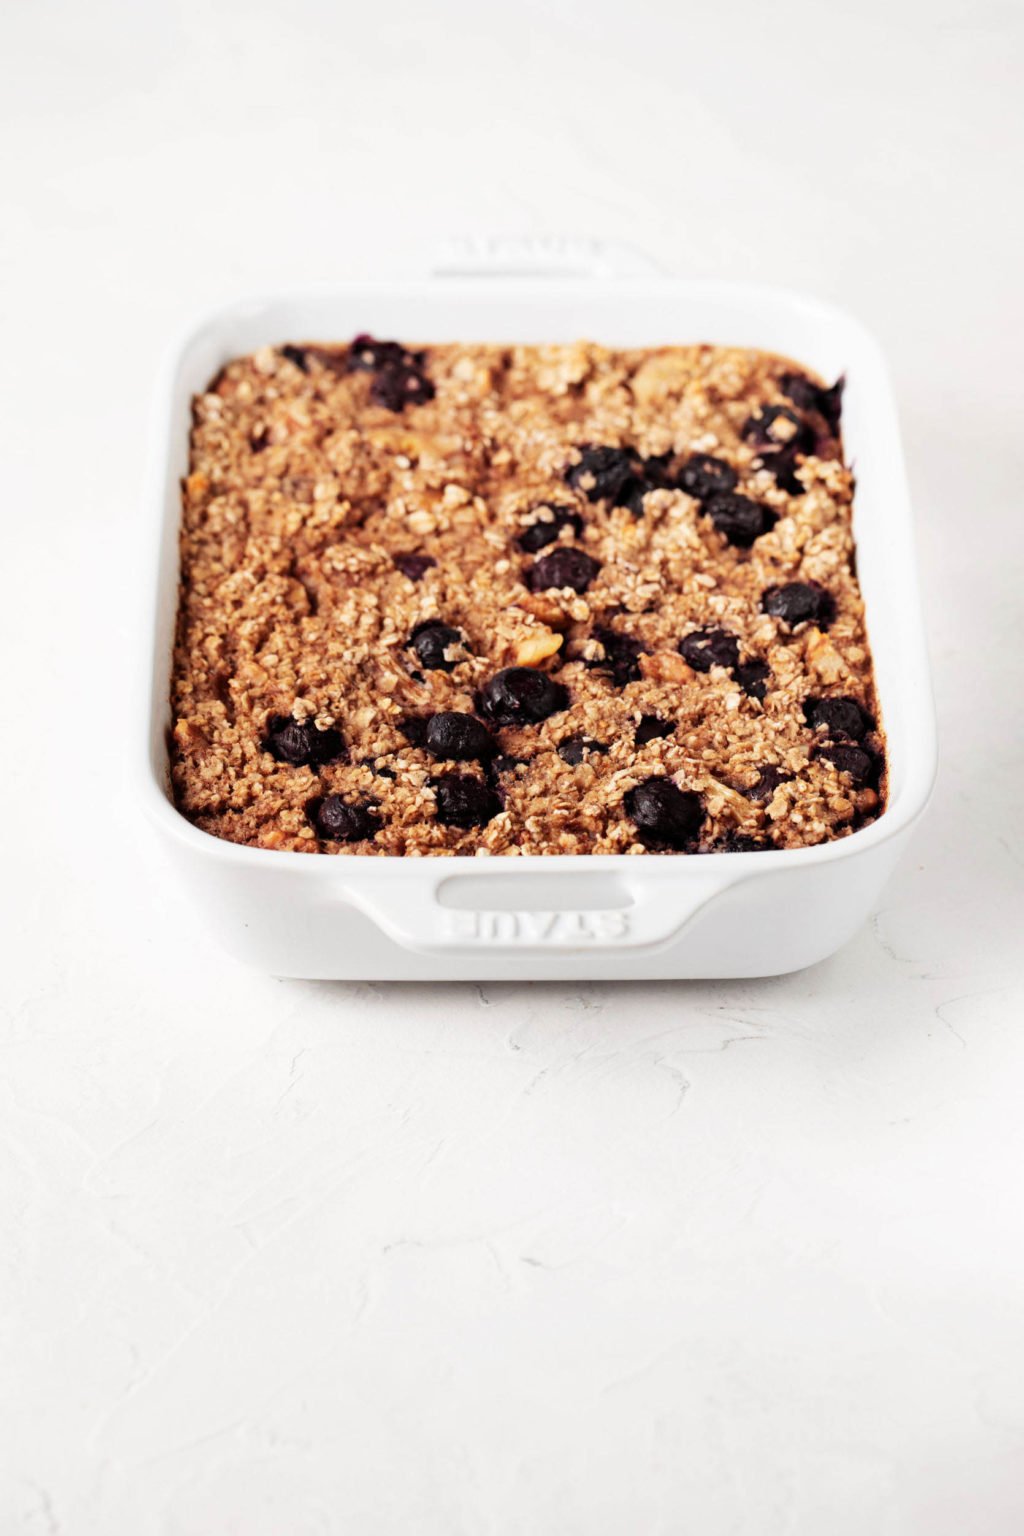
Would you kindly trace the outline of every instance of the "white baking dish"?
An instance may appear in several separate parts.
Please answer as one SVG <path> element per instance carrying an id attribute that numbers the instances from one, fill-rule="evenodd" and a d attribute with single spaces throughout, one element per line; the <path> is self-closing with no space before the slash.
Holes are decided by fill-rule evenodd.
<path id="1" fill-rule="evenodd" d="M 235 955 L 276 974 L 316 978 L 407 979 L 582 979 L 734 977 L 779 973 L 807 966 L 839 948 L 866 918 L 928 798 L 936 766 L 933 711 L 917 584 L 909 503 L 892 393 L 878 347 L 857 323 L 821 302 L 770 289 L 633 275 L 609 277 L 606 251 L 564 245 L 526 249 L 532 276 L 508 271 L 523 264 L 524 248 L 489 247 L 455 263 L 464 270 L 415 284 L 351 285 L 231 305 L 192 329 L 170 359 L 158 403 L 147 514 L 158 530 L 157 575 L 150 622 L 146 747 L 139 773 L 144 804 L 201 913 Z M 190 400 L 230 357 L 289 339 L 344 339 L 362 331 L 414 341 L 568 342 L 585 337 L 624 347 L 703 341 L 751 346 L 785 354 L 830 379 L 845 371 L 844 437 L 857 475 L 854 534 L 890 757 L 889 805 L 879 820 L 842 841 L 802 850 L 703 856 L 435 858 L 317 856 L 238 847 L 197 830 L 174 807 L 168 788 L 169 672 L 178 583 L 179 484 L 187 468 Z"/>

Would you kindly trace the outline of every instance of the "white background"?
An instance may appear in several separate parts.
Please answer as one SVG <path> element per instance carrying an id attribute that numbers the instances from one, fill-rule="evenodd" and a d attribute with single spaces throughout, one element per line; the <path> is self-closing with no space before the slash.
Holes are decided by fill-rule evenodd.
<path id="1" fill-rule="evenodd" d="M 8 0 L 2 26 L 3 434 L 3 962 L 0 1031 L 0 1529 L 4 1536 L 677 1536 L 1016 1536 L 1024 1526 L 1024 998 L 1021 986 L 1021 156 L 1022 6 L 1013 0 L 529 3 L 139 3 Z M 138 629 L 145 412 L 160 350 L 191 313 L 238 291 L 348 276 L 417 274 L 441 238 L 476 233 L 585 235 L 631 241 L 676 274 L 751 277 L 810 290 L 856 311 L 882 338 L 901 404 L 919 527 L 944 760 L 935 803 L 872 922 L 836 959 L 795 977 L 739 984 L 444 987 L 304 984 L 251 975 L 218 954 L 163 874 L 124 785 Z"/>

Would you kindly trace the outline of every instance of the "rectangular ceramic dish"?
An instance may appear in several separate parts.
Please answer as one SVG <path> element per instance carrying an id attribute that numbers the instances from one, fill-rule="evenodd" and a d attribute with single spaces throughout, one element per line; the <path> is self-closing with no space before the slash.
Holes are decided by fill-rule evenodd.
<path id="1" fill-rule="evenodd" d="M 865 920 L 928 798 L 936 766 L 934 720 L 917 585 L 909 503 L 892 393 L 878 347 L 854 320 L 817 301 L 760 287 L 671 280 L 654 275 L 615 276 L 607 251 L 570 245 L 473 250 L 444 275 L 416 284 L 352 285 L 231 305 L 192 329 L 170 359 L 157 402 L 147 515 L 158 533 L 139 785 L 146 809 L 204 918 L 235 955 L 279 976 L 367 979 L 599 979 L 737 977 L 782 973 L 815 963 L 841 946 Z M 854 519 L 858 564 L 890 757 L 890 797 L 882 817 L 844 840 L 798 850 L 701 856 L 464 858 L 334 857 L 265 851 L 218 840 L 192 826 L 173 806 L 168 775 L 169 675 L 177 599 L 180 482 L 187 469 L 191 398 L 233 356 L 298 337 L 342 340 L 362 331 L 416 341 L 569 342 L 584 337 L 620 347 L 710 341 L 785 354 L 830 379 L 845 372 L 844 440 L 857 480 Z"/>

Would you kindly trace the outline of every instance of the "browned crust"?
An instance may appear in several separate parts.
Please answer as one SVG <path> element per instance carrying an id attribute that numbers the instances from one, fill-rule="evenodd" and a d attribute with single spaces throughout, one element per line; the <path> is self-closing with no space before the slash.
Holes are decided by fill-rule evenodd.
<path id="1" fill-rule="evenodd" d="M 572 346 L 431 346 L 426 366 L 437 396 L 397 414 L 370 401 L 370 374 L 346 371 L 344 348 L 311 348 L 303 369 L 273 349 L 235 360 L 197 397 L 181 530 L 181 591 L 172 680 L 172 779 L 179 809 L 215 836 L 263 848 L 366 854 L 644 853 L 622 804 L 625 791 L 652 774 L 666 773 L 704 798 L 704 849 L 738 832 L 790 849 L 840 837 L 880 813 L 882 801 L 818 756 L 801 708 L 807 695 L 850 695 L 879 717 L 851 534 L 852 477 L 820 417 L 818 455 L 803 460 L 801 496 L 780 490 L 740 431 L 754 407 L 786 400 L 777 380 L 792 363 L 764 353 L 706 346 L 616 351 L 583 342 Z M 398 721 L 443 710 L 473 710 L 476 689 L 499 668 L 514 662 L 542 665 L 569 688 L 571 708 L 535 727 L 501 730 L 501 751 L 529 761 L 503 782 L 505 809 L 484 828 L 462 831 L 436 822 L 432 782 L 444 769 L 404 739 Z M 739 490 L 770 505 L 780 520 L 747 551 L 731 548 L 683 491 L 655 490 L 639 518 L 571 491 L 562 476 L 578 444 L 634 445 L 642 454 L 708 452 L 727 458 L 740 474 Z M 577 507 L 587 522 L 579 544 L 602 565 L 588 593 L 529 592 L 521 577 L 532 561 L 513 541 L 543 499 Z M 763 705 L 745 694 L 726 670 L 695 675 L 677 653 L 680 637 L 709 624 L 736 634 L 744 657 L 766 660 L 773 678 Z M 317 769 L 279 764 L 261 748 L 268 717 L 276 713 L 338 726 L 348 742 L 347 759 Z M 344 847 L 316 841 L 306 807 L 327 792 L 379 803 L 381 828 L 373 840 Z M 818 581 L 835 598 L 836 618 L 825 631 L 806 625 L 792 633 L 760 610 L 765 587 L 794 579 Z M 421 671 L 406 642 L 414 625 L 436 615 L 465 632 L 469 653 L 451 672 Z M 642 678 L 621 688 L 586 662 L 600 654 L 592 630 L 602 623 L 631 632 L 646 646 Z M 743 795 L 766 763 L 792 775 L 765 805 Z M 558 757 L 556 744 L 579 734 L 609 746 L 573 767 Z M 633 732 L 642 714 L 676 720 L 675 733 L 636 749 Z M 394 553 L 426 552 L 438 562 L 415 584 L 395 568 Z"/>

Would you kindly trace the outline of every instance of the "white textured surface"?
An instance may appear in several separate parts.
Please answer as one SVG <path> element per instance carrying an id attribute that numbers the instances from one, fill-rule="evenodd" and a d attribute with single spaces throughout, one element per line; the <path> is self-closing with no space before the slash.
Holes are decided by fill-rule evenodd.
<path id="1" fill-rule="evenodd" d="M 5 942 L 0 1030 L 0 1530 L 7 1536 L 633 1535 L 758 1536 L 1016 1536 L 1024 1524 L 1021 879 L 1019 420 L 1020 219 L 1008 178 L 1020 155 L 1021 6 L 992 0 L 829 7 L 803 0 L 773 5 L 523 4 L 501 17 L 479 4 L 137 6 L 104 2 L 10 7 L 2 22 L 4 291 L 13 298 L 3 349 L 5 644 Z M 437 239 L 480 231 L 626 237 L 678 272 L 762 277 L 844 302 L 881 334 L 900 395 L 919 519 L 945 759 L 934 809 L 871 926 L 835 960 L 795 978 L 738 985 L 437 988 L 280 983 L 240 971 L 211 950 L 175 892 L 155 884 L 150 845 L 120 787 L 133 652 L 141 434 L 157 350 L 191 310 L 243 287 L 415 268 Z"/>

